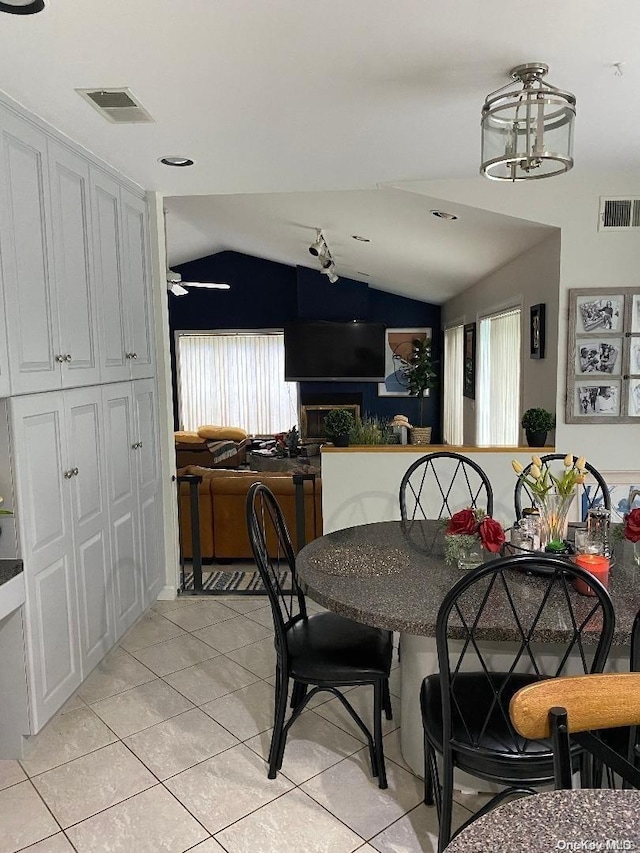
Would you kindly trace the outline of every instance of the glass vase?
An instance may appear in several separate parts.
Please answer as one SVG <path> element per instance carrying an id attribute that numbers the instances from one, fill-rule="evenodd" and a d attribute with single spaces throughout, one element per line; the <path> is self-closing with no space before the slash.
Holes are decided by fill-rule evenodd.
<path id="1" fill-rule="evenodd" d="M 640 541 L 633 542 L 633 555 L 634 561 L 636 565 L 640 566 Z"/>
<path id="2" fill-rule="evenodd" d="M 543 550 L 547 547 L 551 550 L 562 551 L 567 536 L 568 514 L 575 497 L 575 493 L 564 495 L 549 492 L 543 496 L 534 496 L 534 501 L 540 513 L 540 526 L 541 546 Z"/>
<path id="3" fill-rule="evenodd" d="M 458 553 L 457 564 L 459 570 L 468 571 L 481 565 L 485 560 L 484 552 L 481 544 L 478 542 L 477 544 L 468 546 L 461 547 Z"/>

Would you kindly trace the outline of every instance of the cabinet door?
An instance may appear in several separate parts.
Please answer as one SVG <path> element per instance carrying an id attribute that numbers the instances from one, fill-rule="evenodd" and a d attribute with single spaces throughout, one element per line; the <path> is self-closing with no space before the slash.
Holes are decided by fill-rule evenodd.
<path id="1" fill-rule="evenodd" d="M 140 516 L 141 557 L 144 589 L 144 601 L 146 606 L 154 602 L 165 583 L 165 569 L 161 534 L 162 494 L 160 478 L 158 434 L 157 398 L 155 380 L 137 380 L 133 384 L 133 392 L 135 423 L 136 467 Z"/>
<path id="2" fill-rule="evenodd" d="M 9 362 L 8 358 L 5 321 L 6 317 L 6 312 L 4 304 L 4 291 L 2 275 L 2 268 L 0 263 L 0 311 L 3 315 L 0 318 L 0 398 L 8 397 L 10 393 Z M 1 246 L 0 244 L 0 260 L 1 258 Z M 2 201 L 0 199 L 0 206 Z"/>
<path id="3" fill-rule="evenodd" d="M 133 444 L 133 406 L 131 383 L 120 383 L 102 387 L 105 434 L 107 490 L 111 552 L 111 570 L 114 580 L 115 616 L 116 637 L 120 637 L 133 623 L 142 611 L 142 590 L 141 567 L 139 555 L 137 490 Z"/>
<path id="4" fill-rule="evenodd" d="M 115 382 L 129 379 L 129 361 L 126 357 L 126 309 L 123 292 L 122 271 L 123 264 L 120 207 L 120 189 L 117 183 L 96 168 L 90 171 L 92 219 L 94 274 L 100 319 L 99 325 L 101 376 L 103 382 Z"/>
<path id="5" fill-rule="evenodd" d="M 101 388 L 94 387 L 78 389 L 64 393 L 65 414 L 69 467 L 73 474 L 70 484 L 71 514 L 80 620 L 79 629 L 83 678 L 98 663 L 115 642 L 113 588 L 109 540 L 109 530 L 104 469 L 105 450 L 103 437 Z"/>
<path id="6" fill-rule="evenodd" d="M 123 281 L 127 304 L 127 320 L 128 324 L 127 351 L 130 357 L 130 374 L 132 379 L 150 377 L 154 375 L 153 322 L 148 245 L 148 236 L 147 211 L 146 202 L 121 188 L 123 235 L 124 269 Z"/>
<path id="7" fill-rule="evenodd" d="M 60 336 L 60 350 L 65 360 L 62 364 L 62 383 L 64 387 L 97 384 L 100 380 L 100 367 L 98 360 L 97 312 L 94 298 L 89 199 L 89 167 L 87 162 L 62 145 L 50 140 L 48 144 L 52 215 L 52 227 Z"/>
<path id="8" fill-rule="evenodd" d="M 0 172 L 0 231 L 12 392 L 16 394 L 55 389 L 61 386 L 61 366 L 55 357 L 60 355 L 58 340 L 58 322 L 50 225 L 50 206 L 45 136 L 37 130 L 5 109 L 0 108 L 1 155 Z"/>
<path id="9" fill-rule="evenodd" d="M 71 480 L 66 452 L 62 394 L 58 392 L 13 398 L 11 402 L 12 438 L 15 454 L 17 514 L 25 566 L 26 602 L 26 628 L 31 710 L 33 732 L 38 731 L 81 683 L 81 667 L 79 650 L 77 593 L 73 557 L 70 490 Z"/>

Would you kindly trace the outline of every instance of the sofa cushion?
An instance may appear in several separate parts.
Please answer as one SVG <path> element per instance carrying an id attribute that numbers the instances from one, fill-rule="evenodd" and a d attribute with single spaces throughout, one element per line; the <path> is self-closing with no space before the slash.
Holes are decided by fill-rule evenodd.
<path id="1" fill-rule="evenodd" d="M 176 443 L 185 444 L 203 444 L 204 440 L 197 432 L 185 431 L 175 431 L 174 436 Z"/>
<path id="2" fill-rule="evenodd" d="M 244 429 L 236 427 L 230 427 L 207 425 L 203 425 L 198 428 L 197 433 L 201 439 L 214 440 L 218 441 L 227 440 L 239 442 L 247 439 L 248 434 Z"/>

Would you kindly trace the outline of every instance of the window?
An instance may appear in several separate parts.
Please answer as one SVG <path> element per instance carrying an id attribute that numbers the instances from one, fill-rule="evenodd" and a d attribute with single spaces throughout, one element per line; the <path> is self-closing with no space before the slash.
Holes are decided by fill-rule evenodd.
<path id="1" fill-rule="evenodd" d="M 204 424 L 242 427 L 252 435 L 269 435 L 290 429 L 297 421 L 297 384 L 284 381 L 284 338 L 282 332 L 245 331 L 238 333 L 232 332 L 176 333 L 179 413 L 181 429 L 194 430 Z"/>
<path id="2" fill-rule="evenodd" d="M 517 446 L 519 435 L 521 339 L 521 313 L 519 307 L 481 319 L 479 327 L 479 391 L 477 395 L 478 409 L 478 443 L 482 445 Z"/>
<path id="3" fill-rule="evenodd" d="M 444 404 L 443 435 L 445 443 L 460 446 L 464 443 L 463 431 L 463 325 L 447 328 L 444 334 Z"/>

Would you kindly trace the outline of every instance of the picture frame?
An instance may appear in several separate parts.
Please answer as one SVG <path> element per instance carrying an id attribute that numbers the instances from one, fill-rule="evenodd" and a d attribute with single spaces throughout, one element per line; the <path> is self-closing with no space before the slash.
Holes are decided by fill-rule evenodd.
<path id="1" fill-rule="evenodd" d="M 406 327 L 402 328 L 387 328 L 385 335 L 385 381 L 378 383 L 378 397 L 410 397 L 407 381 L 403 375 L 403 369 L 408 363 L 407 359 L 411 355 L 414 340 L 432 339 L 432 329 L 427 327 Z M 429 391 L 427 390 L 424 396 L 429 396 Z"/>
<path id="2" fill-rule="evenodd" d="M 640 288 L 594 289 L 573 289 L 569 291 L 569 322 L 567 352 L 567 374 L 565 423 L 640 423 Z"/>
<path id="3" fill-rule="evenodd" d="M 535 359 L 543 359 L 545 355 L 546 329 L 546 303 L 539 303 L 530 307 L 530 358 Z"/>
<path id="4" fill-rule="evenodd" d="M 471 399 L 475 399 L 476 372 L 476 322 L 464 324 L 463 333 L 463 396 Z"/>

